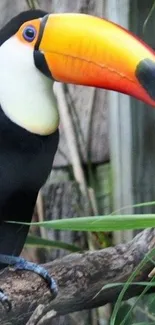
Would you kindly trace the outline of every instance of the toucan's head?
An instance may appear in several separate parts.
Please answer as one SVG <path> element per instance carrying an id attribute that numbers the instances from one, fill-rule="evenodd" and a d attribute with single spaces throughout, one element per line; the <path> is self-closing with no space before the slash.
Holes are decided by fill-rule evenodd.
<path id="1" fill-rule="evenodd" d="M 33 132 L 41 134 L 48 134 L 54 132 L 58 125 L 58 114 L 54 103 L 51 106 L 50 97 L 52 94 L 52 82 L 57 81 L 97 87 L 114 90 L 131 95 L 155 107 L 155 54 L 151 49 L 124 29 L 108 21 L 96 17 L 83 14 L 47 14 L 46 12 L 38 10 L 30 10 L 22 13 L 11 20 L 0 32 L 0 102 L 5 112 L 12 120 Z"/>

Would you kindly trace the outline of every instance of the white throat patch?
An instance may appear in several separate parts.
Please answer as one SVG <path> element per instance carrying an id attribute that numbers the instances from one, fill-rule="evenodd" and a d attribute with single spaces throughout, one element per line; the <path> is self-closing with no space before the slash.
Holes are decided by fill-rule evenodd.
<path id="1" fill-rule="evenodd" d="M 42 135 L 47 135 L 53 133 L 56 129 L 58 127 L 59 119 L 56 101 L 53 91 L 53 82 L 41 73 L 35 66 L 33 56 L 33 50 L 30 45 L 23 44 L 15 35 L 0 46 L 0 103 L 4 112 L 10 120 L 31 132 Z"/>

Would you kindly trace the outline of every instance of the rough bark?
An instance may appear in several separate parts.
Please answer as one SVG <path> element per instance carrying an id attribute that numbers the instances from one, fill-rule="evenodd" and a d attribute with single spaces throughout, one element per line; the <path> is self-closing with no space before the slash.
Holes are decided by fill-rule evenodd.
<path id="1" fill-rule="evenodd" d="M 46 267 L 58 282 L 59 290 L 58 296 L 55 300 L 51 301 L 51 296 L 48 289 L 42 280 L 34 274 L 27 272 L 14 272 L 7 270 L 1 275 L 0 282 L 0 286 L 8 293 L 12 300 L 13 307 L 11 313 L 6 313 L 0 306 L 0 321 L 1 325 L 11 324 L 13 325 L 26 324 L 38 305 L 37 312 L 29 324 L 41 325 L 42 324 L 49 324 L 53 318 L 62 315 L 85 309 L 89 309 L 104 305 L 110 302 L 114 302 L 120 293 L 121 287 L 114 287 L 110 289 L 101 290 L 103 286 L 110 283 L 125 282 L 150 250 L 155 247 L 155 229 L 147 229 L 140 233 L 130 242 L 126 244 L 121 244 L 116 246 L 93 252 L 88 252 L 81 254 L 71 254 L 46 265 Z M 136 277 L 135 281 L 148 280 L 148 274 L 154 266 L 149 260 Z M 133 286 L 125 294 L 125 299 L 136 295 L 144 288 Z"/>
<path id="2" fill-rule="evenodd" d="M 43 187 L 42 191 L 44 203 L 44 220 L 54 220 L 68 218 L 72 218 L 82 216 L 82 212 L 84 211 L 84 205 L 83 198 L 81 194 L 77 183 L 72 181 L 60 182 L 61 183 L 50 184 L 50 179 L 49 182 Z M 78 245 L 81 247 L 85 247 L 85 237 L 81 232 L 61 231 L 54 230 L 50 229 L 50 230 L 46 229 L 46 237 L 50 239 L 68 243 L 70 244 L 72 243 Z M 62 249 L 54 249 L 46 251 L 46 262 L 53 260 L 57 258 L 61 258 L 68 253 Z M 54 172 L 58 178 L 58 172 Z"/>

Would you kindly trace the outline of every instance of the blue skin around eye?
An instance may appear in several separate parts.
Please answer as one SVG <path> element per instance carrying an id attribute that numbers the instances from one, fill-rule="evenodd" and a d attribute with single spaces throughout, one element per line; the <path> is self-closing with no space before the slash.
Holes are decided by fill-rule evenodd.
<path id="1" fill-rule="evenodd" d="M 32 26 L 28 26 L 24 29 L 23 34 L 23 36 L 26 41 L 32 42 L 34 39 L 36 35 L 36 29 Z M 31 35 L 28 35 L 28 32 L 30 34 L 31 32 Z"/>

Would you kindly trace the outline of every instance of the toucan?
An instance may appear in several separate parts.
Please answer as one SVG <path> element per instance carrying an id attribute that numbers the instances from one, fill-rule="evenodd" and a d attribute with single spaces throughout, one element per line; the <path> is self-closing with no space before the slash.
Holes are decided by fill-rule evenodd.
<path id="1" fill-rule="evenodd" d="M 22 269 L 34 271 L 42 276 L 48 284 L 54 297 L 56 296 L 58 289 L 55 281 L 44 268 L 19 257 L 25 242 L 29 227 L 19 222 L 31 223 L 31 221 L 38 192 L 45 182 L 51 170 L 59 139 L 59 116 L 53 90 L 54 81 L 107 89 L 116 91 L 130 95 L 148 104 L 155 106 L 155 55 L 152 49 L 126 30 L 111 22 L 91 15 L 74 13 L 50 14 L 41 10 L 29 10 L 21 13 L 8 22 L 0 31 L 0 262 L 2 269 L 7 265 L 14 265 L 15 269 Z M 10 309 L 10 301 L 1 289 L 0 294 L 0 301 Z"/>

